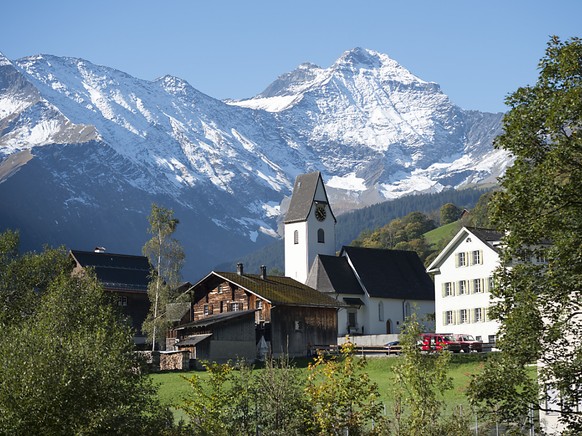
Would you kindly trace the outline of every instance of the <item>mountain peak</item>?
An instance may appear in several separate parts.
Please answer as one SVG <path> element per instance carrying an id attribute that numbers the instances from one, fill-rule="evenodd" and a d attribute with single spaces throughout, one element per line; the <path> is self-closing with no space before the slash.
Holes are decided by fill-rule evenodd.
<path id="1" fill-rule="evenodd" d="M 382 57 L 389 59 L 388 57 L 372 50 L 357 47 L 344 53 L 336 62 L 335 65 L 345 65 L 345 64 L 370 68 L 380 68 L 383 63 Z"/>
<path id="2" fill-rule="evenodd" d="M 2 52 L 0 52 L 0 66 L 12 65 L 11 61 L 6 57 L 4 56 Z"/>

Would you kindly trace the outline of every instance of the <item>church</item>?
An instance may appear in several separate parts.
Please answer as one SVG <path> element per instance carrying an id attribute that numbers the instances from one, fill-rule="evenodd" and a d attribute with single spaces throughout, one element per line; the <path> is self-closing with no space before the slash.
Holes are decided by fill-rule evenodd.
<path id="1" fill-rule="evenodd" d="M 290 277 L 333 298 L 341 304 L 338 314 L 338 337 L 349 335 L 399 334 L 405 319 L 415 311 L 426 332 L 434 330 L 434 285 L 417 254 L 411 251 L 376 249 L 344 246 L 336 255 L 335 228 L 337 221 L 330 204 L 320 171 L 299 175 L 296 179 L 292 196 L 285 220 L 285 276 Z"/>

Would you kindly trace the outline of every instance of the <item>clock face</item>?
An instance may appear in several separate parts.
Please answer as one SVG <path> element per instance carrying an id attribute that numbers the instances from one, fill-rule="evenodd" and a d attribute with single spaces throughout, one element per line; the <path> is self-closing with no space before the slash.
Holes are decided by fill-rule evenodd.
<path id="1" fill-rule="evenodd" d="M 319 205 L 319 203 L 316 207 L 315 214 L 316 219 L 319 221 L 324 221 L 326 217 L 326 212 L 325 205 Z"/>

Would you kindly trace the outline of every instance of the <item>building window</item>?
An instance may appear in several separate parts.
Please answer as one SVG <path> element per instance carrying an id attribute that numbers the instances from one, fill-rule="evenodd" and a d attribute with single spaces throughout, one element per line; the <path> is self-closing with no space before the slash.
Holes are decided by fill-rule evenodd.
<path id="1" fill-rule="evenodd" d="M 219 285 L 218 289 L 218 293 L 221 294 L 225 292 L 228 292 L 230 289 L 229 285 L 226 283 L 222 283 L 224 284 Z"/>
<path id="2" fill-rule="evenodd" d="M 443 285 L 443 294 L 445 297 L 454 295 L 453 287 L 453 283 L 449 282 L 445 282 Z"/>
<path id="3" fill-rule="evenodd" d="M 409 318 L 411 315 L 411 306 L 409 302 L 406 302 L 404 306 L 405 315 L 405 319 Z"/>
<path id="4" fill-rule="evenodd" d="M 295 230 L 294 233 L 294 244 L 299 244 L 299 234 L 298 230 Z"/>
<path id="5" fill-rule="evenodd" d="M 467 281 L 463 281 L 465 280 L 459 282 L 459 295 L 462 295 L 467 294 Z"/>
<path id="6" fill-rule="evenodd" d="M 460 323 L 464 324 L 469 322 L 468 311 L 467 309 L 463 309 L 461 310 L 460 311 Z"/>
<path id="7" fill-rule="evenodd" d="M 213 313 L 213 306 L 210 304 L 205 304 L 204 307 L 204 314 L 205 316 L 212 315 Z"/>
<path id="8" fill-rule="evenodd" d="M 491 344 L 495 344 L 496 342 L 496 336 L 494 335 L 489 335 L 488 338 L 488 342 Z"/>
<path id="9" fill-rule="evenodd" d="M 493 277 L 489 277 L 488 282 L 488 290 L 490 291 L 494 289 L 494 279 Z"/>
<path id="10" fill-rule="evenodd" d="M 482 338 L 481 336 L 477 336 L 475 337 L 476 341 L 481 342 L 482 342 Z"/>
<path id="11" fill-rule="evenodd" d="M 262 309 L 263 307 L 263 301 L 261 300 L 256 300 L 256 309 Z"/>
<path id="12" fill-rule="evenodd" d="M 241 311 L 242 309 L 242 303 L 238 302 L 232 302 L 234 303 L 230 303 L 230 307 L 229 311 L 233 312 L 237 311 Z"/>
<path id="13" fill-rule="evenodd" d="M 461 267 L 462 266 L 466 266 L 467 264 L 466 252 L 462 252 L 461 253 L 457 253 L 457 266 Z"/>
<path id="14" fill-rule="evenodd" d="M 297 319 L 294 323 L 294 327 L 295 331 L 303 331 L 303 322 L 298 320 Z"/>
<path id="15" fill-rule="evenodd" d="M 472 252 L 472 264 L 474 265 L 481 264 L 482 262 L 481 256 L 481 252 L 480 250 L 476 250 Z"/>
<path id="16" fill-rule="evenodd" d="M 445 325 L 453 324 L 454 322 L 453 311 L 446 311 L 445 314 L 444 319 Z"/>
<path id="17" fill-rule="evenodd" d="M 378 317 L 379 321 L 384 321 L 384 306 L 382 301 L 381 300 L 378 304 Z"/>
<path id="18" fill-rule="evenodd" d="M 481 279 L 474 279 L 473 282 L 473 289 L 474 293 L 479 293 L 483 292 L 482 284 Z"/>
<path id="19" fill-rule="evenodd" d="M 224 301 L 220 301 L 220 313 L 223 313 L 224 311 Z"/>
<path id="20" fill-rule="evenodd" d="M 355 311 L 351 311 L 349 312 L 348 313 L 348 327 L 355 328 L 357 324 L 357 314 Z"/>
<path id="21" fill-rule="evenodd" d="M 474 311 L 474 321 L 477 322 L 482 322 L 483 320 L 483 310 L 480 308 L 475 308 Z"/>
<path id="22" fill-rule="evenodd" d="M 324 230 L 322 229 L 318 229 L 317 233 L 317 237 L 318 243 L 325 243 L 325 237 Z"/>
<path id="23" fill-rule="evenodd" d="M 124 307 L 128 305 L 128 300 L 127 296 L 118 296 L 117 304 L 118 306 L 122 306 Z"/>

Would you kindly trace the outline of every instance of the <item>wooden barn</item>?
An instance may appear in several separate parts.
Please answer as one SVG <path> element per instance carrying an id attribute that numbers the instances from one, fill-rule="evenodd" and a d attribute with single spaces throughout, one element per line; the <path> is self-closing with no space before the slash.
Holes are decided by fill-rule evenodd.
<path id="1" fill-rule="evenodd" d="M 217 272 L 213 271 L 185 292 L 190 300 L 190 309 L 170 331 L 168 341 L 168 349 L 189 349 L 193 358 L 217 361 L 238 358 L 254 359 L 263 350 L 276 356 L 286 354 L 293 356 L 306 355 L 313 345 L 337 344 L 337 311 L 341 304 L 334 299 L 289 277 L 267 276 L 265 267 L 261 268 L 261 274 L 245 274 L 242 264 L 238 264 L 237 272 Z"/>

